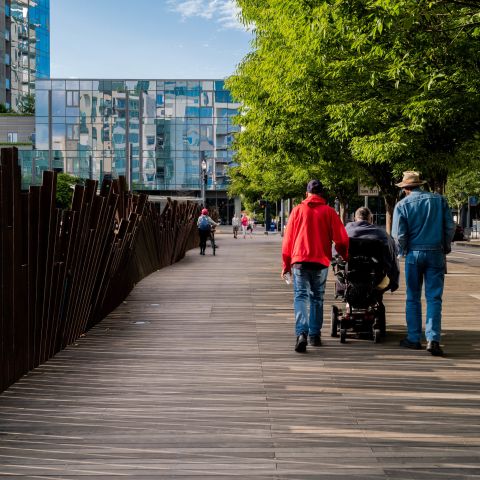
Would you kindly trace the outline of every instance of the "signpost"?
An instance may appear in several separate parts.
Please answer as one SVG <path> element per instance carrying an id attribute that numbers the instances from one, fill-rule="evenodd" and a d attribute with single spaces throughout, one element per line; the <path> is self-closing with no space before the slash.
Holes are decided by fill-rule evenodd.
<path id="1" fill-rule="evenodd" d="M 364 206 L 368 208 L 368 199 L 370 196 L 374 196 L 374 197 L 378 196 L 380 192 L 378 187 L 370 187 L 363 185 L 362 186 L 359 181 L 358 186 L 358 195 L 360 196 L 364 196 L 365 199 Z"/>

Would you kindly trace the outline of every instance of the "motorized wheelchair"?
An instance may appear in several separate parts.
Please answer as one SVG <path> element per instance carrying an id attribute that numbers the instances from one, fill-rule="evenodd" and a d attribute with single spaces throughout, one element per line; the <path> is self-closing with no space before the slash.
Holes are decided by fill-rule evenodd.
<path id="1" fill-rule="evenodd" d="M 385 308 L 382 301 L 383 293 L 388 286 L 388 279 L 385 274 L 385 266 L 383 260 L 384 245 L 381 240 L 366 238 L 350 238 L 349 249 L 349 257 L 347 262 L 343 261 L 339 256 L 335 256 L 332 262 L 333 270 L 336 277 L 335 288 L 335 298 L 340 298 L 345 302 L 341 308 L 332 304 L 331 315 L 331 337 L 340 337 L 340 342 L 345 344 L 348 331 L 355 333 L 358 338 L 367 337 L 373 339 L 374 343 L 378 343 L 385 334 L 386 328 Z"/>

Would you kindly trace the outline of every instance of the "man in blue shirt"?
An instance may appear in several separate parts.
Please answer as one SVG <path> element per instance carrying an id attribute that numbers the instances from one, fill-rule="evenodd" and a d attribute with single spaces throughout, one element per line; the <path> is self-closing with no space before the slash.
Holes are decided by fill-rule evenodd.
<path id="1" fill-rule="evenodd" d="M 396 241 L 400 254 L 405 256 L 406 308 L 407 335 L 399 344 L 405 348 L 421 349 L 422 327 L 422 317 L 421 294 L 423 282 L 425 282 L 426 316 L 425 336 L 427 341 L 427 351 L 436 356 L 444 355 L 440 346 L 441 332 L 441 313 L 446 259 L 445 255 L 451 252 L 451 243 L 455 228 L 450 209 L 444 197 L 438 194 L 425 191 L 419 187 L 427 182 L 420 180 L 419 172 L 407 171 L 398 187 L 402 188 L 406 195 L 404 199 L 397 203 L 393 216 L 392 235 Z"/>

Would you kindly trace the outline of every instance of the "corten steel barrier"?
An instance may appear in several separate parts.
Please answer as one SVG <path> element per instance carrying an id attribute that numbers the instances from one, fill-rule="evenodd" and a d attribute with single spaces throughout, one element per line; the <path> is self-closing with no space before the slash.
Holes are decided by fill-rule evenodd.
<path id="1" fill-rule="evenodd" d="M 15 148 L 2 149 L 0 168 L 0 393 L 27 372 L 50 358 L 103 318 L 121 303 L 138 281 L 154 271 L 180 260 L 188 249 L 198 246 L 198 237 L 195 222 L 199 208 L 193 203 L 180 204 L 170 200 L 162 211 L 143 194 L 136 195 L 129 192 L 124 179 L 104 181 L 97 195 L 97 181 L 87 180 L 83 186 L 76 185 L 70 210 L 56 209 L 56 172 L 44 171 L 42 186 L 31 186 L 28 193 L 21 191 L 21 176 L 17 161 L 18 152 Z"/>

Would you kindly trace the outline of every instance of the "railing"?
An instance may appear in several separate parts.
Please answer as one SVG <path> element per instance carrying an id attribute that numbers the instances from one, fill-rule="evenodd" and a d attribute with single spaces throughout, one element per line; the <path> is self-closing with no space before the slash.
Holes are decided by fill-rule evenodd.
<path id="1" fill-rule="evenodd" d="M 154 271 L 182 259 L 187 250 L 196 246 L 198 241 L 194 220 L 198 214 L 198 205 L 191 203 L 168 202 L 162 212 L 142 194 L 134 195 L 127 191 L 124 179 L 104 181 L 97 195 L 97 181 L 86 180 L 85 185 L 75 187 L 71 210 L 56 209 L 56 172 L 44 171 L 42 186 L 31 186 L 28 192 L 21 192 L 21 178 L 17 148 L 2 149 L 0 171 L 0 389 L 1 392 L 24 374 L 47 360 L 71 343 L 84 332 L 97 323 L 121 303 L 138 281 Z"/>

